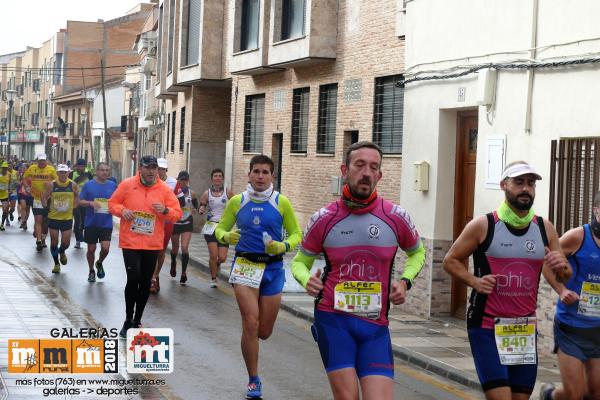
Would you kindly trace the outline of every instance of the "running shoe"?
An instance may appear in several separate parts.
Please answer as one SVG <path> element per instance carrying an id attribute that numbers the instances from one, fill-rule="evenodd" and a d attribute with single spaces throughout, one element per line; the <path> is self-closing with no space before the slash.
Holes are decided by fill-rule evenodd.
<path id="1" fill-rule="evenodd" d="M 63 251 L 62 253 L 59 253 L 59 258 L 60 262 L 62 265 L 66 265 L 68 260 L 66 255 Z"/>
<path id="2" fill-rule="evenodd" d="M 90 271 L 88 275 L 88 282 L 96 282 L 95 273 L 94 271 Z"/>
<path id="3" fill-rule="evenodd" d="M 158 292 L 157 287 L 156 288 L 157 284 L 156 279 L 152 279 L 150 289 L 149 288 L 150 293 L 155 294 Z"/>
<path id="4" fill-rule="evenodd" d="M 10 220 L 7 219 L 6 222 L 6 226 L 11 226 Z"/>
<path id="5" fill-rule="evenodd" d="M 99 279 L 103 279 L 105 277 L 105 273 L 102 262 L 98 260 L 95 264 L 97 271 L 97 276 Z"/>
<path id="6" fill-rule="evenodd" d="M 187 274 L 184 272 L 182 272 L 180 279 L 180 284 L 185 284 L 187 281 Z"/>
<path id="7" fill-rule="evenodd" d="M 132 323 L 132 328 L 142 328 L 143 326 L 140 321 L 133 320 Z"/>
<path id="8" fill-rule="evenodd" d="M 76 241 L 76 243 L 74 247 L 76 249 L 81 249 L 81 243 L 82 242 Z"/>
<path id="9" fill-rule="evenodd" d="M 218 279 L 214 278 L 211 280 L 210 287 L 213 288 L 217 288 L 217 280 Z"/>
<path id="10" fill-rule="evenodd" d="M 256 381 L 258 382 L 252 382 L 248 384 L 247 389 L 246 399 L 262 399 L 262 385 L 260 381 Z"/>
<path id="11" fill-rule="evenodd" d="M 36 251 L 38 252 L 42 252 L 40 251 L 44 248 L 43 247 L 42 241 L 38 240 L 36 242 Z"/>
<path id="12" fill-rule="evenodd" d="M 127 330 L 133 327 L 133 321 L 128 319 L 126 319 L 120 332 L 119 335 L 122 338 L 127 338 Z"/>
<path id="13" fill-rule="evenodd" d="M 0 226 L 0 231 L 5 231 L 5 228 L 3 224 L 1 225 Z"/>
<path id="14" fill-rule="evenodd" d="M 555 386 L 551 383 L 544 383 L 540 388 L 539 395 L 539 399 L 542 400 L 551 400 L 552 398 L 552 393 L 555 389 Z"/>
<path id="15" fill-rule="evenodd" d="M 52 270 L 52 273 L 60 273 L 61 268 L 59 264 L 55 264 Z"/>
<path id="16" fill-rule="evenodd" d="M 176 277 L 176 263 L 171 263 L 170 274 L 172 277 Z"/>
<path id="17" fill-rule="evenodd" d="M 46 239 L 42 240 L 42 246 L 43 248 L 47 248 L 46 240 L 44 240 Z"/>

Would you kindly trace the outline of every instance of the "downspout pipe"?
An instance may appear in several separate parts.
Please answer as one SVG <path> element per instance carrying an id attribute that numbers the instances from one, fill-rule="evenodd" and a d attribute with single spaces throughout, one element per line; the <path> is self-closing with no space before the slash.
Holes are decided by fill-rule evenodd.
<path id="1" fill-rule="evenodd" d="M 527 69 L 527 84 L 526 109 L 524 125 L 524 132 L 527 134 L 531 134 L 532 99 L 534 79 L 534 69 Z M 533 0 L 532 20 L 531 29 L 530 52 L 529 56 L 531 60 L 535 60 L 537 56 L 537 43 L 538 29 L 539 7 L 539 0 Z"/>

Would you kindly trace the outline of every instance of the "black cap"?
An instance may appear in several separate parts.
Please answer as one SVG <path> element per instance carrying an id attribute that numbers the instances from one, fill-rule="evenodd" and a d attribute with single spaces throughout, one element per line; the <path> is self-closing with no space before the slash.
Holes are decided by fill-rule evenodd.
<path id="1" fill-rule="evenodd" d="M 142 157 L 140 160 L 140 165 L 143 166 L 147 167 L 148 166 L 154 166 L 158 167 L 158 165 L 157 158 L 154 156 L 149 155 Z"/>
<path id="2" fill-rule="evenodd" d="M 85 159 L 79 158 L 81 159 L 78 159 L 75 165 L 76 166 L 87 166 L 87 163 Z"/>
<path id="3" fill-rule="evenodd" d="M 189 179 L 190 177 L 189 173 L 186 171 L 180 171 L 177 177 L 177 180 L 185 179 Z"/>

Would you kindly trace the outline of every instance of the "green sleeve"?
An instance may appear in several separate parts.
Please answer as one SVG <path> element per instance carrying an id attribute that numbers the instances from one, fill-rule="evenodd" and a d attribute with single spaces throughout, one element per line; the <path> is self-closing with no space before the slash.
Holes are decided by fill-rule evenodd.
<path id="1" fill-rule="evenodd" d="M 412 283 L 422 269 L 425 261 L 426 251 L 423 245 L 422 241 L 419 241 L 419 247 L 413 250 L 406 252 L 407 258 L 405 263 L 403 272 L 402 277 L 408 279 Z"/>
<path id="2" fill-rule="evenodd" d="M 232 197 L 227 203 L 225 209 L 215 230 L 215 237 L 222 243 L 226 242 L 222 239 L 225 233 L 229 232 L 234 225 L 236 221 L 237 212 L 239 211 L 241 203 L 241 193 Z"/>
<path id="3" fill-rule="evenodd" d="M 291 268 L 292 273 L 297 282 L 305 288 L 310 277 L 310 271 L 317 256 L 307 255 L 300 250 L 296 255 L 292 261 Z"/>
<path id="4" fill-rule="evenodd" d="M 289 246 L 286 251 L 291 251 L 298 245 L 301 243 L 303 234 L 290 201 L 284 196 L 280 195 L 278 206 L 279 210 L 283 217 L 283 226 L 288 234 L 288 238 L 286 241 Z"/>

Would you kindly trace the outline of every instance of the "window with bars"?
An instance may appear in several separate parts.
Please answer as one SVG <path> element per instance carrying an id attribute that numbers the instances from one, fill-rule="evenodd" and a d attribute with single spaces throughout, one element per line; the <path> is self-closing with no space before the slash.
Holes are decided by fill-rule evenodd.
<path id="1" fill-rule="evenodd" d="M 335 148 L 336 124 L 338 83 L 320 86 L 319 97 L 318 130 L 317 128 L 317 153 L 322 154 L 334 154 Z"/>
<path id="2" fill-rule="evenodd" d="M 241 29 L 240 51 L 254 49 L 258 48 L 260 12 L 260 0 L 242 0 Z"/>
<path id="3" fill-rule="evenodd" d="M 265 94 L 260 94 L 258 95 L 246 96 L 245 107 L 244 129 L 243 152 L 262 152 L 264 131 L 264 120 L 265 98 Z"/>
<path id="4" fill-rule="evenodd" d="M 169 140 L 170 136 L 169 136 L 171 121 L 171 113 L 167 114 L 167 123 L 166 136 L 165 134 L 166 140 L 165 151 L 168 151 L 170 142 Z"/>
<path id="5" fill-rule="evenodd" d="M 306 4 L 306 0 L 282 0 L 281 34 L 281 40 L 285 40 L 300 37 L 305 34 L 305 24 Z"/>
<path id="6" fill-rule="evenodd" d="M 560 236 L 570 229 L 590 222 L 592 211 L 593 196 L 600 188 L 600 137 L 588 137 L 586 138 L 567 138 L 551 141 L 551 150 L 550 186 L 549 207 L 549 215 Z"/>
<path id="7" fill-rule="evenodd" d="M 396 85 L 403 79 L 403 75 L 395 75 L 384 77 L 376 78 L 375 83 L 373 142 L 379 145 L 385 154 L 402 154 L 402 149 L 403 124 L 404 92 L 404 88 Z"/>
<path id="8" fill-rule="evenodd" d="M 172 72 L 173 61 L 174 45 L 174 39 L 175 17 L 175 0 L 170 0 L 169 5 L 168 33 L 167 66 L 167 72 L 170 73 Z"/>
<path id="9" fill-rule="evenodd" d="M 171 130 L 171 144 L 170 149 L 171 153 L 174 153 L 175 145 L 175 138 L 176 128 L 175 130 L 176 122 L 176 111 L 173 111 L 172 114 L 171 123 L 172 121 Z"/>
<path id="10" fill-rule="evenodd" d="M 180 128 L 179 147 L 179 153 L 183 153 L 184 149 L 185 135 L 185 117 L 186 107 L 182 107 L 180 113 L 181 113 L 180 118 L 181 119 L 180 124 Z"/>
<path id="11" fill-rule="evenodd" d="M 307 87 L 303 88 L 294 89 L 293 94 L 292 124 L 291 139 L 291 153 L 306 153 L 307 151 L 308 128 L 309 104 L 310 88 Z"/>

